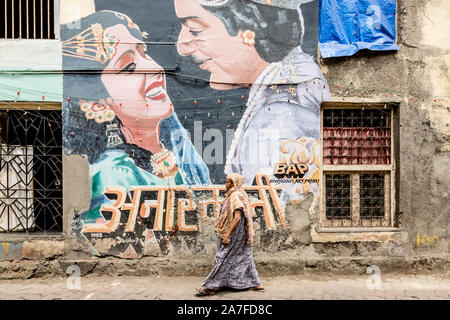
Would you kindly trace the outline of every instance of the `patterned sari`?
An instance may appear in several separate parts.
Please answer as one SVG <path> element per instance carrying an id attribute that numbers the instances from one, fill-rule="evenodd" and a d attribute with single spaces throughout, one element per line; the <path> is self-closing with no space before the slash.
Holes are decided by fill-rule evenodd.
<path id="1" fill-rule="evenodd" d="M 215 266 L 207 278 L 203 281 L 202 286 L 208 289 L 215 289 L 225 287 L 236 289 L 245 289 L 260 286 L 261 282 L 253 259 L 252 246 L 254 233 L 253 228 L 250 206 L 248 196 L 242 188 L 243 177 L 238 174 L 230 174 L 227 178 L 231 179 L 234 183 L 234 187 L 228 191 L 226 198 L 222 206 L 221 211 L 215 223 L 215 229 L 218 235 L 217 252 L 215 258 Z M 243 214 L 241 219 L 237 227 L 230 236 L 230 241 L 228 245 L 223 245 L 222 239 L 228 231 L 231 226 L 233 215 L 235 210 L 241 210 Z"/>

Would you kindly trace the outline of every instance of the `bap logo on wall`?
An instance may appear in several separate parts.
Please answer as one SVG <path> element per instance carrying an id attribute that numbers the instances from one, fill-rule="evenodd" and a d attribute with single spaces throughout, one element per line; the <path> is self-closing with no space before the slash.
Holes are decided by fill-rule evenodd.
<path id="1" fill-rule="evenodd" d="M 275 166 L 274 172 L 274 176 L 280 179 L 287 178 L 303 178 L 306 173 L 308 172 L 309 168 L 309 166 L 305 164 L 297 163 L 289 163 L 291 164 L 283 163 L 277 163 Z"/>

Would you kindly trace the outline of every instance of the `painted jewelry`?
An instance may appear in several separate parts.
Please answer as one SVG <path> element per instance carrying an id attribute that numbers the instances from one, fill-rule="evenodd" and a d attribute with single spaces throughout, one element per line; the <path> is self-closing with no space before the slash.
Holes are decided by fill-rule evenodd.
<path id="1" fill-rule="evenodd" d="M 115 56 L 118 43 L 119 45 L 119 40 L 114 36 L 103 29 L 102 25 L 97 23 L 98 24 L 92 24 L 91 27 L 83 31 L 79 34 L 69 39 L 62 42 L 62 55 L 75 57 L 99 62 L 104 64 L 110 60 Z"/>
<path id="2" fill-rule="evenodd" d="M 90 120 L 93 119 L 98 123 L 101 123 L 114 120 L 115 116 L 115 114 L 108 106 L 82 100 L 80 100 L 80 108 L 85 114 L 86 119 Z"/>
<path id="3" fill-rule="evenodd" d="M 113 124 L 107 125 L 106 136 L 107 134 L 107 148 L 114 148 L 118 146 L 119 145 L 123 144 L 123 140 L 120 136 L 120 130 L 117 124 L 115 123 Z"/>
<path id="4" fill-rule="evenodd" d="M 153 155 L 150 160 L 153 169 L 152 173 L 159 176 L 168 177 L 174 176 L 178 172 L 178 168 L 176 164 L 176 156 L 172 151 L 165 149 L 163 144 L 163 150 Z"/>
<path id="5" fill-rule="evenodd" d="M 241 33 L 241 38 L 243 39 L 243 43 L 250 46 L 254 46 L 255 44 L 255 32 L 250 30 L 247 30 Z"/>

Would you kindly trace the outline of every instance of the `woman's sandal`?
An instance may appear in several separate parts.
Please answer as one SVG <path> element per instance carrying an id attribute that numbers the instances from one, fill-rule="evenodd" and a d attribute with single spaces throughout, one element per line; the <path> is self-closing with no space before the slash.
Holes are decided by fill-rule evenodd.
<path id="1" fill-rule="evenodd" d="M 212 289 L 208 289 L 206 288 L 202 287 L 200 288 L 196 288 L 196 289 L 198 293 L 195 294 L 195 296 L 206 296 L 215 295 L 216 291 Z"/>
<path id="2" fill-rule="evenodd" d="M 263 292 L 265 291 L 264 287 L 260 286 L 256 286 L 258 287 L 252 287 L 251 289 L 252 291 Z"/>

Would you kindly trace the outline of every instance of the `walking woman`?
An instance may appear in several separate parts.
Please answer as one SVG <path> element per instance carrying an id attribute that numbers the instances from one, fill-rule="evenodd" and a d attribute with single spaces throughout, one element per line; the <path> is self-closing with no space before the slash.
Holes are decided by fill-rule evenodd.
<path id="1" fill-rule="evenodd" d="M 254 233 L 250 205 L 248 196 L 242 187 L 244 177 L 236 173 L 232 173 L 226 177 L 226 185 L 227 193 L 220 212 L 215 222 L 214 226 L 219 238 L 218 241 L 218 249 L 215 258 L 215 265 L 213 269 L 206 279 L 202 282 L 202 287 L 197 288 L 197 296 L 205 296 L 215 294 L 217 289 L 224 287 L 236 289 L 251 289 L 257 291 L 264 291 L 253 259 L 252 246 Z"/>

